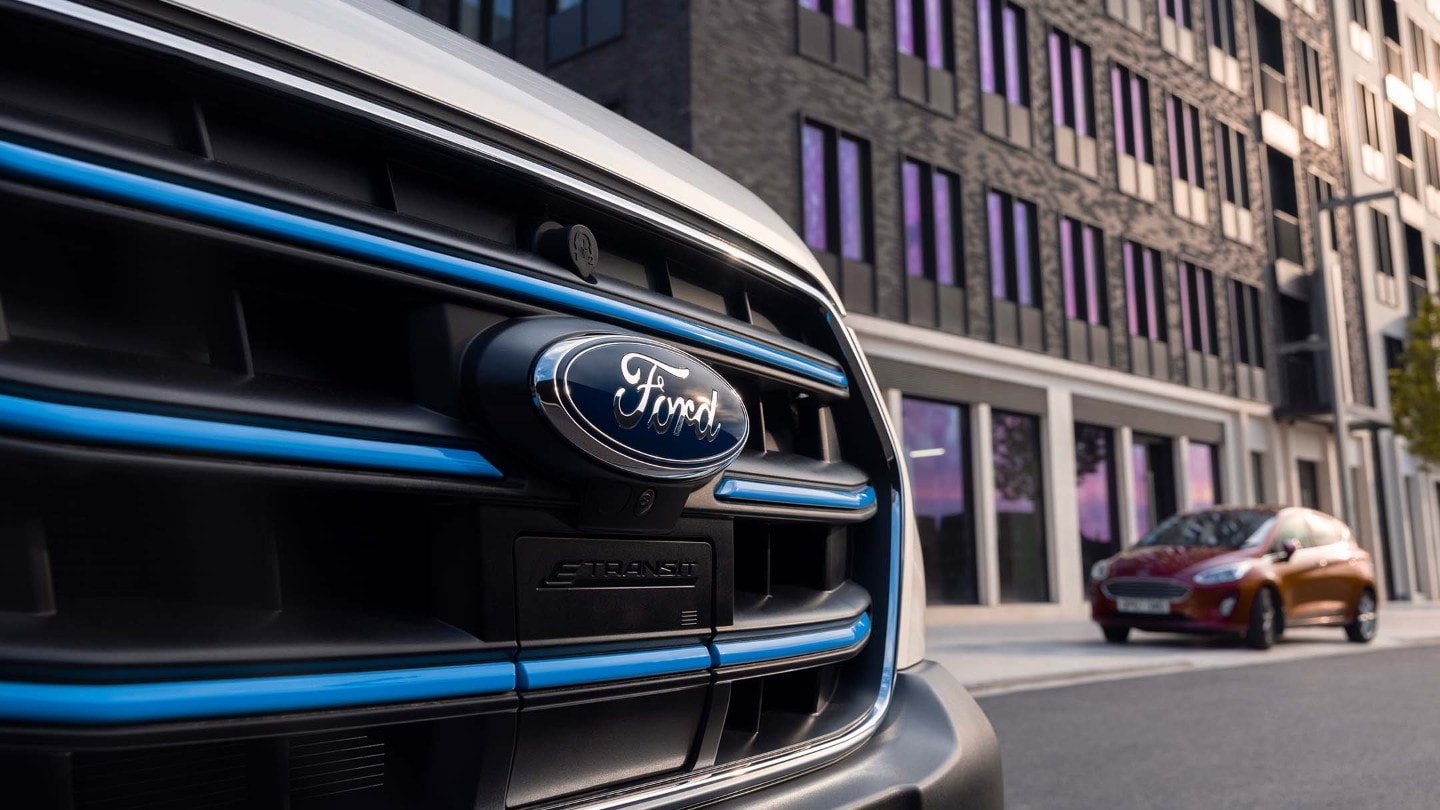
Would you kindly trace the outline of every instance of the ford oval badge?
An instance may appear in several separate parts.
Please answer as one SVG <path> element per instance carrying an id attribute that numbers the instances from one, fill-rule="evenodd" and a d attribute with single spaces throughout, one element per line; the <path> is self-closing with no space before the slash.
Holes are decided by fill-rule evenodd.
<path id="1" fill-rule="evenodd" d="M 749 434 L 749 418 L 740 396 L 717 371 L 690 355 L 654 340 L 621 335 L 591 335 L 563 339 L 547 347 L 536 360 L 532 382 L 535 401 L 549 422 L 566 439 L 600 463 L 636 476 L 672 480 L 698 479 L 712 475 L 727 466 L 741 451 Z"/>

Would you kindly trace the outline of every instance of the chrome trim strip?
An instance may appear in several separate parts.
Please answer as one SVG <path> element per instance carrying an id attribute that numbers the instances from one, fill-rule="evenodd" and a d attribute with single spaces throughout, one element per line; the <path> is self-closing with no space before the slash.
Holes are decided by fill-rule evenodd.
<path id="1" fill-rule="evenodd" d="M 866 613 L 856 618 L 850 625 L 758 635 L 747 634 L 741 637 L 726 635 L 717 637 L 710 645 L 714 666 L 721 667 L 761 662 L 779 661 L 789 658 L 847 649 L 864 643 L 869 637 L 871 626 L 870 614 Z"/>
<path id="2" fill-rule="evenodd" d="M 493 478 L 501 477 L 500 471 L 479 453 L 466 449 L 384 441 L 297 430 L 60 403 L 0 394 L 0 429 L 60 440 L 221 455 L 227 457 L 333 465 L 354 468 Z"/>
<path id="3" fill-rule="evenodd" d="M 779 284 L 807 295 L 823 307 L 863 372 L 859 381 L 879 403 L 884 401 L 852 331 L 841 322 L 843 310 L 835 300 L 776 265 L 722 239 L 594 185 L 476 139 L 278 69 L 120 17 L 63 0 L 17 0 L 22 3 L 41 8 L 208 61 L 372 117 L 467 150 L 480 157 L 514 168 L 608 205 L 617 212 L 641 218 L 684 239 L 727 256 Z M 904 526 L 909 517 L 899 474 L 891 496 L 891 570 L 882 676 L 875 703 L 860 721 L 840 733 L 787 750 L 638 787 L 612 795 L 569 805 L 597 810 L 672 806 L 678 802 L 697 803 L 760 787 L 820 768 L 855 751 L 873 736 L 885 718 L 894 687 Z M 882 408 L 882 442 L 899 458 L 889 417 Z"/>
<path id="4" fill-rule="evenodd" d="M 842 489 L 795 483 L 765 481 L 726 475 L 714 487 L 714 495 L 717 500 L 733 501 L 853 511 L 866 510 L 877 502 L 875 490 L 868 485 L 857 489 Z"/>

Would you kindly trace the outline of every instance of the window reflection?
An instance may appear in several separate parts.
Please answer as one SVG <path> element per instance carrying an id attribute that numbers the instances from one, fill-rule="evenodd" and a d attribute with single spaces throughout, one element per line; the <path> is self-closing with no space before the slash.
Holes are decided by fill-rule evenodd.
<path id="1" fill-rule="evenodd" d="M 1117 553 L 1119 548 L 1116 520 L 1113 431 L 1103 427 L 1079 424 L 1075 429 L 1078 522 L 1082 554 L 1082 577 L 1088 583 L 1088 573 L 1095 562 Z"/>
<path id="2" fill-rule="evenodd" d="M 1189 447 L 1188 470 L 1191 510 L 1207 509 L 1219 503 L 1218 469 L 1217 471 L 1218 454 L 1216 445 L 1198 442 L 1191 442 Z"/>
<path id="3" fill-rule="evenodd" d="M 968 505 L 968 446 L 966 425 L 967 411 L 964 406 L 907 398 L 902 405 L 903 443 L 911 474 L 914 507 L 924 560 L 928 601 L 932 603 L 977 604 L 976 554 L 972 515 Z"/>
<path id="4" fill-rule="evenodd" d="M 995 411 L 992 418 L 997 542 L 999 553 L 1000 598 L 1002 602 L 1048 601 L 1049 597 L 1046 538 L 1043 505 L 1043 470 L 1040 449 L 1039 418 L 1032 415 Z"/>

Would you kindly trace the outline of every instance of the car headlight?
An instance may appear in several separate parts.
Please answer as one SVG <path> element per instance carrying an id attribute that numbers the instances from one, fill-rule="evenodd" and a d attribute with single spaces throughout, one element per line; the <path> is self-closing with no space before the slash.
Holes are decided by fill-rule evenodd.
<path id="1" fill-rule="evenodd" d="M 1098 582 L 1107 578 L 1110 574 L 1111 564 L 1111 560 L 1100 560 L 1093 565 L 1090 571 L 1091 580 Z"/>
<path id="2" fill-rule="evenodd" d="M 1230 583 L 1237 581 L 1245 576 L 1253 566 L 1251 562 L 1242 562 L 1222 565 L 1199 572 L 1192 577 L 1196 583 L 1205 585 Z"/>

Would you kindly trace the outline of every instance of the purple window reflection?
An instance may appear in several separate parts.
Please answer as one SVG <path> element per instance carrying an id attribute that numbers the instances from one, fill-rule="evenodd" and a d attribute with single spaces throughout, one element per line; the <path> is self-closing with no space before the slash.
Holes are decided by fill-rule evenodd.
<path id="1" fill-rule="evenodd" d="M 921 167 L 914 163 L 905 160 L 902 166 L 902 182 L 905 249 L 905 263 L 907 275 L 911 277 L 922 277 L 924 273 L 924 255 L 921 196 Z"/>
<path id="2" fill-rule="evenodd" d="M 943 40 L 943 22 L 941 0 L 925 0 L 925 26 L 927 57 L 927 63 L 934 68 L 941 69 L 945 67 Z"/>
<path id="3" fill-rule="evenodd" d="M 1153 250 L 1142 249 L 1142 253 L 1145 283 L 1145 294 L 1143 303 L 1145 310 L 1146 318 L 1147 336 L 1157 341 L 1160 337 L 1160 332 L 1158 324 L 1158 304 L 1160 299 L 1156 274 L 1158 269 L 1155 265 Z"/>
<path id="4" fill-rule="evenodd" d="M 1078 522 L 1082 542 L 1108 544 L 1115 540 L 1111 479 L 1111 431 L 1105 428 L 1078 424 L 1076 428 Z"/>
<path id="5" fill-rule="evenodd" d="M 1032 264 L 1030 235 L 1031 229 L 1030 207 L 1027 203 L 1016 201 L 1012 203 L 1013 208 L 1017 288 L 1017 301 L 1023 305 L 1035 305 L 1034 292 L 1032 286 Z"/>
<path id="6" fill-rule="evenodd" d="M 1060 254 L 1065 315 L 1069 319 L 1078 319 L 1078 313 L 1074 259 L 1075 238 L 1073 221 L 1068 218 L 1060 218 Z"/>
<path id="7" fill-rule="evenodd" d="M 1023 103 L 1023 85 L 1021 79 L 1020 57 L 1021 47 L 1020 37 L 1021 33 L 1017 12 L 1014 8 L 1007 5 L 1002 10 L 1003 45 L 1005 61 L 1005 83 L 1006 99 L 1008 103 L 1018 105 Z"/>
<path id="8" fill-rule="evenodd" d="M 990 192 L 987 198 L 990 262 L 992 274 L 992 293 L 996 299 L 1008 299 L 1009 295 L 1005 262 L 1006 257 L 1003 216 L 1004 210 L 1004 202 L 1000 193 Z"/>
<path id="9" fill-rule="evenodd" d="M 800 7 L 812 11 L 820 11 L 820 0 L 799 0 Z"/>
<path id="10" fill-rule="evenodd" d="M 980 67 L 980 88 L 982 93 L 996 93 L 996 79 L 993 34 L 994 29 L 992 14 L 991 0 L 977 0 L 977 39 Z"/>
<path id="11" fill-rule="evenodd" d="M 915 45 L 913 7 L 911 0 L 896 0 L 895 8 L 896 14 L 897 49 L 901 54 L 915 55 Z"/>
<path id="12" fill-rule="evenodd" d="M 1142 444 L 1135 444 L 1132 448 L 1132 473 L 1133 477 L 1132 496 L 1137 538 L 1141 538 L 1153 528 L 1148 447 Z"/>
<path id="13" fill-rule="evenodd" d="M 1072 43 L 1070 53 L 1076 125 L 1076 130 L 1082 135 L 1094 137 L 1094 133 L 1089 117 L 1087 100 L 1091 91 L 1091 77 L 1085 52 L 1081 45 Z"/>
<path id="14" fill-rule="evenodd" d="M 1195 108 L 1186 105 L 1182 108 L 1184 152 L 1187 165 L 1189 182 L 1198 187 L 1203 187 L 1203 177 L 1201 173 L 1199 149 L 1195 139 L 1195 133 L 1198 132 L 1197 115 Z"/>
<path id="15" fill-rule="evenodd" d="M 967 411 L 964 406 L 907 398 L 903 402 L 900 415 L 905 456 L 910 469 L 915 520 L 925 564 L 927 599 L 933 603 L 978 603 L 976 582 L 976 551 L 973 524 L 968 507 Z"/>
<path id="16" fill-rule="evenodd" d="M 1135 252 L 1137 248 L 1134 243 L 1127 242 L 1124 246 L 1123 259 L 1126 292 L 1128 331 L 1133 336 L 1141 335 L 1139 323 L 1139 301 L 1137 293 L 1137 278 L 1135 270 Z"/>
<path id="17" fill-rule="evenodd" d="M 1051 32 L 1048 38 L 1050 65 L 1050 82 L 1052 102 L 1052 115 L 1054 123 L 1058 126 L 1066 125 L 1065 106 L 1065 96 L 1062 45 L 1059 33 Z"/>
<path id="18" fill-rule="evenodd" d="M 1180 296 L 1181 324 L 1186 347 L 1192 349 L 1197 348 L 1198 342 L 1192 330 L 1193 326 L 1190 315 L 1190 294 L 1191 280 L 1193 276 L 1193 269 L 1191 265 L 1181 263 L 1180 268 L 1181 283 L 1179 292 Z"/>
<path id="19" fill-rule="evenodd" d="M 864 217 L 862 191 L 860 146 L 855 140 L 842 137 L 839 141 L 839 205 L 842 254 L 844 258 L 864 260 Z"/>
<path id="20" fill-rule="evenodd" d="M 1040 422 L 1038 417 L 1024 414 L 994 411 L 992 423 L 992 441 L 994 474 L 996 531 L 1001 602 L 1048 601 L 1048 572 L 1046 530 L 1043 509 L 1043 467 L 1040 446 Z"/>
<path id="21" fill-rule="evenodd" d="M 1122 77 L 1120 68 L 1116 67 L 1111 69 L 1111 81 L 1113 116 L 1116 123 L 1115 130 L 1115 141 L 1117 153 L 1130 154 L 1128 135 L 1126 128 L 1122 125 L 1125 120 L 1124 113 L 1124 97 L 1122 87 Z"/>
<path id="22" fill-rule="evenodd" d="M 1139 161 L 1147 163 L 1151 162 L 1146 145 L 1144 130 L 1148 123 L 1148 111 L 1145 106 L 1142 91 L 1142 80 L 1132 75 L 1130 79 L 1130 90 L 1131 106 L 1133 113 L 1133 133 L 1134 153 Z"/>
<path id="23" fill-rule="evenodd" d="M 1218 500 L 1215 473 L 1216 447 L 1210 444 L 1197 442 L 1191 442 L 1189 446 L 1188 467 L 1190 505 L 1191 509 L 1206 509 L 1214 506 Z"/>
<path id="24" fill-rule="evenodd" d="M 833 0 L 833 17 L 836 23 L 849 27 L 855 27 L 856 22 L 854 0 Z"/>
<path id="25" fill-rule="evenodd" d="M 1086 225 L 1082 232 L 1087 307 L 1087 321 L 1093 324 L 1101 324 L 1100 296 L 1104 294 L 1100 282 L 1100 260 L 1097 229 Z"/>
<path id="26" fill-rule="evenodd" d="M 825 175 L 825 135 L 818 127 L 806 124 L 802 133 L 802 169 L 804 221 L 804 233 L 807 244 L 817 251 L 828 251 Z"/>
<path id="27" fill-rule="evenodd" d="M 956 282 L 955 261 L 955 242 L 952 230 L 951 183 L 949 176 L 941 172 L 935 172 L 932 178 L 932 190 L 934 219 L 936 274 L 936 281 L 942 284 L 952 285 Z"/>

